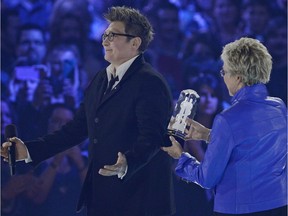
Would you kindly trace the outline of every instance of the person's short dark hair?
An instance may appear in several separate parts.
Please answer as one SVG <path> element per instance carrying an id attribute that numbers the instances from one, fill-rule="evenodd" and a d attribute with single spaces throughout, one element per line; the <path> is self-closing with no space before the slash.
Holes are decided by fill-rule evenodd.
<path id="1" fill-rule="evenodd" d="M 52 56 L 54 51 L 65 52 L 65 51 L 69 51 L 73 53 L 76 58 L 78 62 L 76 63 L 81 64 L 82 60 L 81 57 L 80 52 L 77 46 L 73 44 L 67 44 L 63 43 L 58 45 L 57 45 L 51 48 L 47 54 L 46 57 L 46 61 L 49 61 L 51 57 Z"/>
<path id="2" fill-rule="evenodd" d="M 163 2 L 160 6 L 157 11 L 156 18 L 157 16 L 158 26 L 160 26 L 164 22 L 169 22 L 178 23 L 179 21 L 179 9 L 175 4 L 168 2 Z M 174 12 L 174 16 L 173 16 L 170 18 L 165 17 L 165 19 L 164 20 L 161 16 L 161 12 L 164 12 L 162 11 L 167 11 Z M 175 15 L 176 13 L 176 17 Z M 176 29 L 175 30 L 176 32 Z"/>
<path id="3" fill-rule="evenodd" d="M 1 9 L 1 31 L 5 31 L 7 28 L 9 24 L 9 17 L 19 17 L 19 11 L 14 8 L 10 8 L 6 9 Z"/>
<path id="4" fill-rule="evenodd" d="M 117 22 L 115 21 L 123 22 L 125 26 L 125 33 L 129 34 L 134 35 L 141 38 L 142 42 L 139 48 L 139 51 L 144 52 L 153 38 L 153 29 L 150 23 L 146 17 L 140 13 L 137 9 L 129 8 L 124 6 L 120 7 L 116 7 L 111 7 L 108 11 L 108 13 L 104 14 L 104 18 L 109 22 Z"/>
<path id="5" fill-rule="evenodd" d="M 179 9 L 175 4 L 168 2 L 163 1 L 158 9 L 158 11 L 162 10 L 166 10 L 167 9 L 172 10 L 178 12 L 179 12 Z"/>
<path id="6" fill-rule="evenodd" d="M 19 43 L 23 32 L 26 31 L 35 30 L 41 32 L 41 33 L 43 37 L 45 43 L 46 41 L 46 37 L 44 29 L 39 25 L 32 23 L 28 23 L 21 25 L 18 31 L 17 38 L 17 44 Z"/>
<path id="7" fill-rule="evenodd" d="M 79 25 L 78 32 L 80 34 L 80 38 L 77 38 L 77 40 L 79 40 L 84 41 L 87 37 L 88 39 L 89 29 L 87 28 L 87 24 L 83 18 L 76 14 L 71 12 L 69 12 L 62 15 L 54 17 L 54 18 L 51 22 L 50 29 L 51 37 L 53 40 L 57 40 L 58 41 L 53 41 L 53 43 L 62 43 L 64 42 L 68 44 L 70 43 L 77 42 L 72 40 L 75 38 L 66 38 L 64 39 L 69 41 L 63 41 L 63 39 L 60 34 L 63 22 L 67 20 L 71 20 L 76 22 Z"/>
<path id="8" fill-rule="evenodd" d="M 196 91 L 199 91 L 202 86 L 206 85 L 208 86 L 215 91 L 215 95 L 221 100 L 222 100 L 222 88 L 221 83 L 219 78 L 212 74 L 206 73 L 202 73 L 195 77 L 195 78 L 191 84 L 192 85 L 191 88 L 192 88 Z"/>
<path id="9" fill-rule="evenodd" d="M 52 114 L 54 110 L 59 109 L 57 108 L 61 108 L 66 109 L 70 111 L 74 114 L 75 114 L 75 109 L 72 107 L 64 103 L 56 103 L 49 105 L 46 110 L 47 116 L 50 117 L 51 117 Z"/>
<path id="10" fill-rule="evenodd" d="M 193 79 L 193 80 L 190 84 L 192 89 L 199 93 L 200 89 L 204 86 L 207 86 L 212 89 L 214 94 L 218 99 L 219 102 L 218 103 L 217 112 L 215 113 L 218 113 L 223 110 L 223 92 L 221 83 L 219 78 L 212 74 L 206 73 L 202 73 Z"/>

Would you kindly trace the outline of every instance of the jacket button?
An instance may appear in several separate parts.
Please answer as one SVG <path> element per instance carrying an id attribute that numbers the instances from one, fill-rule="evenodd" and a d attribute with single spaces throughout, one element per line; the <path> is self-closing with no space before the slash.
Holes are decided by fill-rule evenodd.
<path id="1" fill-rule="evenodd" d="M 94 145 L 95 144 L 99 141 L 95 138 L 93 140 Z"/>
<path id="2" fill-rule="evenodd" d="M 94 120 L 95 123 L 98 123 L 99 122 L 99 118 L 96 117 Z"/>

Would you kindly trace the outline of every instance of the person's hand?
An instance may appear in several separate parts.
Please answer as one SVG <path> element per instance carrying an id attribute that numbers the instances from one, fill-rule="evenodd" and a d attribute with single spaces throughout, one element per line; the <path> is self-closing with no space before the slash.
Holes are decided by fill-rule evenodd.
<path id="1" fill-rule="evenodd" d="M 37 197 L 38 193 L 40 193 L 41 185 L 43 183 L 39 177 L 38 179 L 35 175 L 34 177 L 32 172 L 31 174 L 31 178 L 29 182 L 29 184 L 27 184 L 25 193 L 27 197 L 33 200 L 33 199 Z"/>
<path id="2" fill-rule="evenodd" d="M 77 103 L 78 102 L 77 99 L 78 99 L 77 94 L 77 90 L 78 89 L 74 88 L 73 84 L 70 79 L 64 79 L 63 82 L 63 93 L 62 91 L 65 101 L 65 103 L 71 106 L 72 107 L 74 107 Z"/>
<path id="3" fill-rule="evenodd" d="M 104 167 L 100 169 L 99 169 L 98 173 L 101 175 L 106 176 L 111 176 L 118 175 L 118 177 L 124 175 L 127 167 L 127 161 L 125 155 L 120 152 L 118 152 L 118 158 L 116 164 L 112 165 L 104 165 Z"/>
<path id="4" fill-rule="evenodd" d="M 65 152 L 61 152 L 61 153 L 56 154 L 52 159 L 50 163 L 51 166 L 57 169 L 59 167 L 60 167 L 65 157 Z"/>
<path id="5" fill-rule="evenodd" d="M 8 161 L 8 150 L 11 145 L 12 147 L 12 142 L 16 143 L 15 144 L 16 154 L 16 161 L 23 160 L 28 158 L 28 151 L 23 141 L 16 137 L 12 137 L 14 138 L 10 138 L 9 141 L 3 143 L 1 149 L 1 156 L 4 157 L 4 160 Z"/>
<path id="6" fill-rule="evenodd" d="M 196 121 L 192 120 L 193 119 L 188 119 L 187 121 L 190 126 L 189 131 L 187 131 L 187 135 L 185 136 L 185 140 L 192 140 L 190 139 L 197 140 L 206 140 L 204 141 L 209 142 L 210 140 L 210 129 L 207 128 L 201 124 Z"/>
<path id="7" fill-rule="evenodd" d="M 65 151 L 66 156 L 70 158 L 71 160 L 77 164 L 80 161 L 82 161 L 82 157 L 81 150 L 79 146 L 75 146 Z"/>
<path id="8" fill-rule="evenodd" d="M 6 200 L 10 200 L 15 198 L 21 193 L 26 191 L 29 184 L 31 184 L 32 175 L 29 173 L 23 175 L 19 175 L 11 176 L 11 177 L 7 183 L 0 189 L 2 190 L 1 192 L 2 198 Z"/>
<path id="9" fill-rule="evenodd" d="M 179 142 L 177 141 L 176 140 L 173 136 L 169 136 L 169 138 L 172 144 L 172 146 L 168 147 L 162 147 L 161 149 L 166 152 L 172 157 L 175 159 L 178 159 L 181 155 L 183 151 L 183 149 Z"/>
<path id="10" fill-rule="evenodd" d="M 50 80 L 44 79 L 42 79 L 39 83 L 35 91 L 33 101 L 33 105 L 36 107 L 40 107 L 49 105 L 50 103 L 51 96 L 53 95 L 53 90 L 52 86 L 49 81 Z"/>
<path id="11" fill-rule="evenodd" d="M 86 167 L 85 162 L 82 156 L 80 147 L 79 146 L 75 146 L 71 148 L 66 151 L 66 156 L 70 158 L 75 165 L 76 165 L 79 171 L 81 171 L 85 169 Z"/>
<path id="12" fill-rule="evenodd" d="M 73 84 L 70 79 L 67 78 L 63 80 L 63 95 L 64 95 L 72 97 L 76 97 L 77 93 L 77 89 L 74 88 Z"/>

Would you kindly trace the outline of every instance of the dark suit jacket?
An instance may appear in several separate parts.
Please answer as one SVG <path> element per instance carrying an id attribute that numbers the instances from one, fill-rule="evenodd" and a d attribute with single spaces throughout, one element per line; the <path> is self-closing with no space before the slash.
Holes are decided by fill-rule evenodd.
<path id="1" fill-rule="evenodd" d="M 166 82 L 158 72 L 154 71 L 152 67 L 144 61 L 143 55 L 139 55 L 132 64 L 116 87 L 107 96 L 103 97 L 107 82 L 106 70 L 99 71 L 85 92 L 85 98 L 73 120 L 56 133 L 31 142 L 25 142 L 29 150 L 34 165 L 55 154 L 79 143 L 88 136 L 90 140 L 89 151 L 89 167 L 80 198 L 78 209 L 86 205 L 88 210 L 88 215 L 112 216 L 116 215 L 127 216 L 156 215 L 168 215 L 174 212 L 173 191 L 172 185 L 171 160 L 167 154 L 160 150 L 160 146 L 164 145 L 167 125 L 171 114 L 171 97 Z M 111 165 L 116 163 L 118 151 L 125 153 L 128 164 L 128 172 L 122 181 L 117 176 L 105 177 L 98 174 L 98 170 L 105 165 Z"/>

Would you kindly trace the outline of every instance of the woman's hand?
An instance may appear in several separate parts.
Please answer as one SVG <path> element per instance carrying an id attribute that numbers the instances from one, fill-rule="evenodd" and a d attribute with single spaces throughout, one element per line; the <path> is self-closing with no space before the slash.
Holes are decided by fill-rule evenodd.
<path id="1" fill-rule="evenodd" d="M 169 136 L 169 138 L 172 144 L 172 146 L 168 147 L 162 147 L 161 149 L 166 152 L 172 157 L 175 159 L 178 159 L 181 155 L 183 151 L 183 149 L 179 142 L 177 141 L 176 140 L 173 136 Z"/>
<path id="2" fill-rule="evenodd" d="M 185 135 L 185 140 L 203 140 L 207 142 L 211 141 L 210 140 L 210 131 L 212 131 L 196 121 L 192 120 L 193 119 L 188 119 L 188 125 L 190 125 L 190 127 L 188 131 L 186 131 L 187 133 L 186 137 Z"/>

